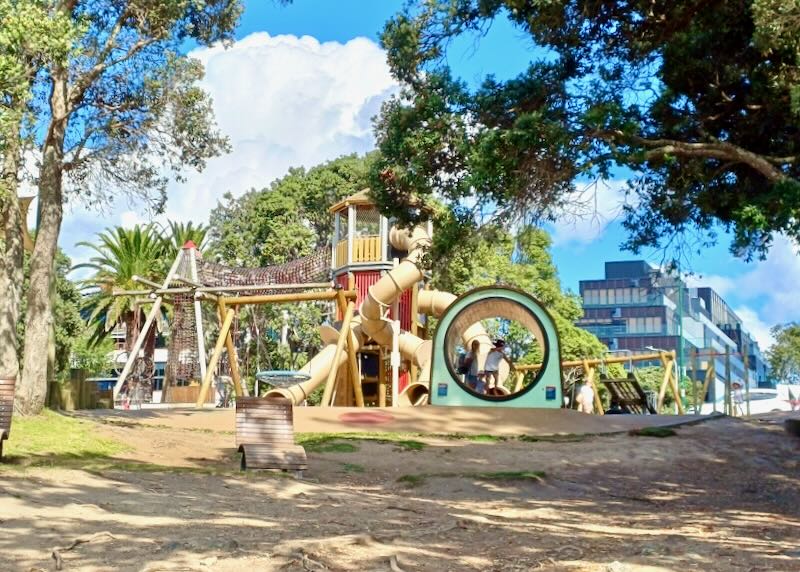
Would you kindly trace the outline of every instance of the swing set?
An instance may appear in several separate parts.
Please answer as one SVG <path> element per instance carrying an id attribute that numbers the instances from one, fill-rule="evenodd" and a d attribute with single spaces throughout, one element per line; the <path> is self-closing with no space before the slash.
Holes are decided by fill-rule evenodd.
<path id="1" fill-rule="evenodd" d="M 681 399 L 677 380 L 675 363 L 676 355 L 675 351 L 662 351 L 645 354 L 565 361 L 561 363 L 562 370 L 573 368 L 581 368 L 584 373 L 584 381 L 593 389 L 595 409 L 600 416 L 604 414 L 603 405 L 598 392 L 598 383 L 602 383 L 609 391 L 616 402 L 627 412 L 641 414 L 656 414 L 662 409 L 667 391 L 671 392 L 675 400 L 680 415 L 685 413 Z M 659 389 L 655 407 L 650 403 L 635 374 L 633 363 L 659 360 L 664 368 L 664 374 Z M 628 363 L 632 369 L 626 378 L 609 378 L 605 376 L 605 369 L 608 364 Z M 535 371 L 541 368 L 541 364 L 516 365 L 517 388 L 522 388 L 526 372 Z"/>

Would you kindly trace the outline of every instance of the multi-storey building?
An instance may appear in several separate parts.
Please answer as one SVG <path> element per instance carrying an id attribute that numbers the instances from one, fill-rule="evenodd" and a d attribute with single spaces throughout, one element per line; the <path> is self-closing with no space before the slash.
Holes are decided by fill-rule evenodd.
<path id="1" fill-rule="evenodd" d="M 735 380 L 748 380 L 752 386 L 768 384 L 768 369 L 758 344 L 746 330 L 742 321 L 721 297 L 712 288 L 690 288 L 679 278 L 643 261 L 606 262 L 604 278 L 580 281 L 580 293 L 583 299 L 584 315 L 577 325 L 593 333 L 614 352 L 649 353 L 655 349 L 682 351 L 679 361 L 685 373 L 703 379 L 713 360 L 716 380 L 710 387 L 710 398 L 720 395 L 726 379 Z"/>

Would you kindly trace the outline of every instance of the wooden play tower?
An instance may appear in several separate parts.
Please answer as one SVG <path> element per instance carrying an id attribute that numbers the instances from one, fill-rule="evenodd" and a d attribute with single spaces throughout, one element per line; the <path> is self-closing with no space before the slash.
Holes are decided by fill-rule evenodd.
<path id="1" fill-rule="evenodd" d="M 340 201 L 329 209 L 334 219 L 331 264 L 333 279 L 339 287 L 357 292 L 356 307 L 360 307 L 370 288 L 384 275 L 395 267 L 406 254 L 392 248 L 389 238 L 390 221 L 380 213 L 365 189 Z M 359 357 L 365 401 L 381 406 L 389 405 L 408 384 L 416 380 L 417 372 L 409 362 L 401 359 L 398 351 L 371 343 L 361 349 Z M 387 310 L 397 332 L 404 331 L 424 337 L 425 322 L 421 321 L 417 308 L 417 295 L 421 285 L 405 291 Z M 337 392 L 343 399 L 335 405 L 351 405 L 347 401 L 351 395 L 351 391 Z"/>

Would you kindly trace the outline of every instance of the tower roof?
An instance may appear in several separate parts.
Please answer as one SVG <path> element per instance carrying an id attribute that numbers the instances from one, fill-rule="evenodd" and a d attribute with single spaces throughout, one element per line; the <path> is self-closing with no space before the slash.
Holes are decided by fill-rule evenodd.
<path id="1" fill-rule="evenodd" d="M 369 196 L 370 188 L 366 188 L 342 200 L 330 207 L 329 212 L 333 213 L 344 209 L 351 205 L 375 206 L 374 201 Z"/>

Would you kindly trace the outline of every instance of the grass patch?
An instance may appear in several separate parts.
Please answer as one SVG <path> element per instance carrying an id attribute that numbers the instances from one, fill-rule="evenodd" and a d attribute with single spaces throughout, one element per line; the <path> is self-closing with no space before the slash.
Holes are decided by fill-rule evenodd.
<path id="1" fill-rule="evenodd" d="M 547 475 L 542 471 L 500 471 L 496 472 L 458 473 L 434 473 L 412 474 L 404 475 L 398 478 L 397 482 L 409 488 L 414 488 L 423 485 L 429 478 L 457 478 L 488 481 L 540 481 Z"/>
<path id="2" fill-rule="evenodd" d="M 668 427 L 646 427 L 639 429 L 633 429 L 629 431 L 629 435 L 633 436 L 637 436 L 661 438 L 676 436 L 677 432 L 673 429 Z"/>
<path id="3" fill-rule="evenodd" d="M 414 488 L 422 485 L 426 482 L 427 475 L 418 475 L 411 474 L 407 475 L 404 475 L 398 478 L 397 477 L 397 482 L 403 485 L 408 488 Z"/>
<path id="4" fill-rule="evenodd" d="M 541 471 L 500 471 L 498 472 L 487 472 L 468 474 L 462 475 L 465 477 L 471 477 L 480 480 L 487 480 L 491 481 L 496 480 L 526 480 L 541 481 L 545 476 L 545 472 Z"/>
<path id="5" fill-rule="evenodd" d="M 364 466 L 358 464 L 348 463 L 343 463 L 342 467 L 344 472 L 351 473 L 361 473 L 365 472 Z"/>
<path id="6" fill-rule="evenodd" d="M 407 440 L 400 440 L 391 442 L 401 450 L 406 451 L 420 451 L 426 448 L 428 444 L 418 441 L 405 439 Z"/>
<path id="7" fill-rule="evenodd" d="M 46 410 L 36 417 L 15 417 L 12 425 L 11 437 L 5 446 L 9 462 L 39 458 L 58 458 L 79 460 L 98 459 L 105 459 L 130 449 L 125 443 L 96 435 L 96 424 L 51 411 Z"/>
<path id="8" fill-rule="evenodd" d="M 524 442 L 554 442 L 558 443 L 575 442 L 579 442 L 587 440 L 589 438 L 597 435 L 592 434 L 556 434 L 552 435 L 543 435 L 539 436 L 529 435 L 521 435 L 517 437 L 517 440 Z"/>
<path id="9" fill-rule="evenodd" d="M 307 452 L 322 453 L 351 453 L 356 452 L 360 449 L 356 445 L 346 442 L 340 442 L 334 441 L 332 442 L 313 443 L 305 446 Z"/>
<path id="10" fill-rule="evenodd" d="M 494 442 L 507 441 L 509 437 L 486 434 L 472 435 L 455 433 L 457 434 L 451 434 L 445 435 L 442 437 L 451 440 L 459 440 L 477 442 Z"/>

